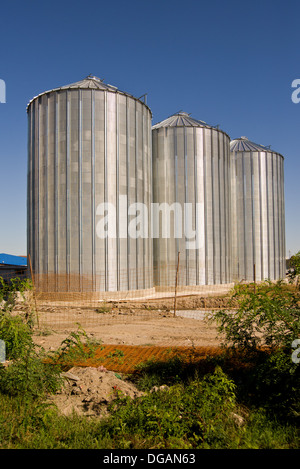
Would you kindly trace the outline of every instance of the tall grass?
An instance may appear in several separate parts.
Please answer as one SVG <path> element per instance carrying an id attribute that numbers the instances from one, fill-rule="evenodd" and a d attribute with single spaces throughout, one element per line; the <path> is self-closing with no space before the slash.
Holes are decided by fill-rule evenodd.
<path id="1" fill-rule="evenodd" d="M 60 414 L 55 406 L 49 403 L 47 397 L 56 392 L 62 385 L 60 364 L 64 363 L 64 357 L 86 358 L 89 348 L 85 346 L 87 337 L 84 331 L 80 330 L 71 334 L 51 357 L 33 343 L 31 326 L 25 318 L 16 320 L 11 313 L 11 303 L 15 295 L 9 295 L 10 307 L 0 310 L 0 339 L 8 341 L 8 354 L 12 364 L 7 367 L 0 366 L 0 448 L 12 449 L 172 449 L 297 449 L 299 445 L 299 391 L 296 386 L 299 381 L 299 365 L 291 366 L 288 353 L 281 349 L 278 353 L 267 354 L 253 350 L 251 355 L 237 355 L 234 350 L 221 356 L 208 358 L 198 363 L 185 363 L 177 356 L 161 362 L 148 362 L 139 367 L 135 373 L 129 377 L 145 394 L 141 397 L 133 399 L 119 395 L 108 406 L 108 415 L 101 418 L 73 415 L 66 417 Z M 166 385 L 161 389 L 153 391 L 153 386 Z M 47 358 L 55 361 L 56 365 L 47 364 Z M 90 353 L 95 352 L 94 344 L 90 344 Z"/>

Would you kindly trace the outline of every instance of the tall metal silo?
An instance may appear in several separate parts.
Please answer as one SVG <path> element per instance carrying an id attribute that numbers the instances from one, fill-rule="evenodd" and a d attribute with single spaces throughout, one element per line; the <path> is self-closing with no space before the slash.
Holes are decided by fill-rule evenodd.
<path id="1" fill-rule="evenodd" d="M 136 204 L 142 204 L 147 208 L 145 219 L 150 226 L 152 185 L 151 162 L 151 125 L 152 115 L 148 106 L 141 100 L 112 86 L 93 76 L 89 76 L 81 81 L 45 92 L 32 99 L 27 108 L 28 122 L 28 252 L 31 257 L 34 272 L 50 279 L 51 275 L 59 284 L 56 288 L 68 290 L 118 291 L 147 289 L 152 287 L 152 242 L 150 237 L 127 235 L 130 223 L 134 217 Z M 134 222 L 131 226 L 131 234 L 134 229 Z"/>
<path id="2" fill-rule="evenodd" d="M 230 210 L 230 137 L 218 128 L 195 119 L 185 112 L 179 112 L 152 127 L 153 167 L 153 206 L 161 209 L 159 215 L 159 235 L 154 235 L 154 272 L 156 285 L 174 285 L 176 266 L 180 251 L 179 285 L 189 285 L 223 284 L 231 282 L 231 266 L 230 253 L 231 227 L 229 222 Z M 170 221 L 170 233 L 164 232 L 168 216 Z M 158 219 L 157 212 L 153 217 L 153 224 Z"/>
<path id="3" fill-rule="evenodd" d="M 230 145 L 231 151 L 232 179 L 232 225 L 236 228 L 233 232 L 233 261 L 235 266 L 234 279 L 247 281 L 271 279 L 276 280 L 285 277 L 285 215 L 284 192 L 284 159 L 282 155 L 265 146 L 254 143 L 245 137 L 241 137 L 231 141 Z"/>

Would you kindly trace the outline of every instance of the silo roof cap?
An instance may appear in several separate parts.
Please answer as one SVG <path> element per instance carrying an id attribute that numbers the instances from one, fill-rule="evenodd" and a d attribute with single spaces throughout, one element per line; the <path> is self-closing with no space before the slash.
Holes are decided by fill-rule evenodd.
<path id="1" fill-rule="evenodd" d="M 154 129 L 164 127 L 214 127 L 209 125 L 206 122 L 195 119 L 189 116 L 191 115 L 187 113 L 182 111 L 179 111 L 166 119 L 156 124 L 151 128 Z"/>
<path id="2" fill-rule="evenodd" d="M 221 132 L 226 135 L 230 138 L 224 131 L 219 128 L 219 125 L 208 125 L 205 121 L 199 120 L 192 118 L 190 114 L 186 112 L 182 111 L 178 111 L 178 112 L 152 126 L 152 130 L 161 128 L 176 127 L 197 127 L 210 129 L 214 129 Z"/>
<path id="3" fill-rule="evenodd" d="M 243 136 L 242 137 L 234 139 L 230 142 L 230 148 L 231 152 L 265 152 L 278 153 L 271 149 L 270 144 L 269 146 L 265 146 L 260 144 L 257 144 L 251 141 L 247 138 L 247 137 Z"/>
<path id="4" fill-rule="evenodd" d="M 101 90 L 105 91 L 106 90 L 112 92 L 117 92 L 124 95 L 141 102 L 151 111 L 149 107 L 147 106 L 146 102 L 141 101 L 141 99 L 137 98 L 130 94 L 126 92 L 120 90 L 115 86 L 108 84 L 104 83 L 103 79 L 101 79 L 95 76 L 90 74 L 85 78 L 79 81 L 43 92 L 31 99 L 27 106 L 27 110 L 32 101 L 41 96 L 48 93 L 55 92 L 62 90 L 75 89 L 90 89 Z"/>
<path id="5" fill-rule="evenodd" d="M 57 88 L 57 90 L 71 89 L 75 88 L 76 89 L 82 88 L 80 89 L 92 89 L 109 90 L 116 91 L 117 87 L 111 85 L 105 84 L 103 80 L 95 76 L 91 75 L 90 75 L 85 78 L 84 79 L 74 83 Z"/>

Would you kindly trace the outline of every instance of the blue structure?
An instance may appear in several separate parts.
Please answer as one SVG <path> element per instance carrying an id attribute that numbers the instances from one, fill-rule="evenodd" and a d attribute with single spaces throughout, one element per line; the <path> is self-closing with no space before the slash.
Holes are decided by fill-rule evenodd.
<path id="1" fill-rule="evenodd" d="M 0 253 L 0 264 L 5 265 L 24 267 L 27 267 L 27 258 L 13 255 L 6 254 L 4 253 Z"/>
<path id="2" fill-rule="evenodd" d="M 27 278 L 27 258 L 19 256 L 11 255 L 3 253 L 0 253 L 0 276 L 7 281 L 12 278 L 16 277 L 23 278 Z"/>

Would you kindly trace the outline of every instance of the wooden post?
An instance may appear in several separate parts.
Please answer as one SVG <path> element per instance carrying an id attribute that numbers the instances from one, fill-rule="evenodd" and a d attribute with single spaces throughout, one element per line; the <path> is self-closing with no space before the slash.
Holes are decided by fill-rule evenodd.
<path id="1" fill-rule="evenodd" d="M 178 252 L 177 268 L 176 275 L 175 284 L 175 288 L 174 305 L 174 318 L 176 315 L 176 310 L 177 294 L 177 290 L 178 278 L 179 268 L 180 252 Z"/>
<path id="2" fill-rule="evenodd" d="M 253 271 L 254 285 L 254 292 L 256 295 L 256 264 L 254 263 L 253 267 Z"/>
<path id="3" fill-rule="evenodd" d="M 39 323 L 39 319 L 37 305 L 35 291 L 35 285 L 33 272 L 32 267 L 31 258 L 30 254 L 28 254 L 29 264 L 30 268 L 31 278 L 33 285 L 33 292 L 35 305 L 36 315 L 37 319 L 38 327 L 40 327 Z"/>

